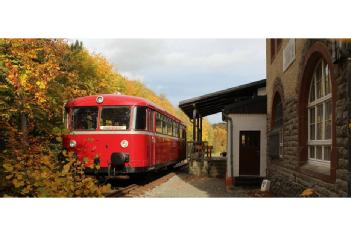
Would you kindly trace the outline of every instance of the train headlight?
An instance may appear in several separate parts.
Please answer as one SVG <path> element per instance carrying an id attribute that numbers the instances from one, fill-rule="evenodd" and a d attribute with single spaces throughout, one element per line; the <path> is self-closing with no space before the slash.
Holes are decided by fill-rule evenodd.
<path id="1" fill-rule="evenodd" d="M 99 96 L 96 98 L 96 102 L 99 104 L 103 103 L 104 99 L 103 100 L 103 96 Z"/>
<path id="2" fill-rule="evenodd" d="M 123 148 L 127 148 L 129 143 L 128 142 L 127 140 L 122 140 L 120 143 L 121 147 Z"/>
<path id="3" fill-rule="evenodd" d="M 76 141 L 74 140 L 70 140 L 69 145 L 71 148 L 77 147 L 76 146 Z"/>

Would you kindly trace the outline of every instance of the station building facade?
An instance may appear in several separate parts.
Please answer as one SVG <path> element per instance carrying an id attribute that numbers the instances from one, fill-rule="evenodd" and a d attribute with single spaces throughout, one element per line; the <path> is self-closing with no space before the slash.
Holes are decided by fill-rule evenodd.
<path id="1" fill-rule="evenodd" d="M 271 188 L 273 192 L 281 196 L 298 196 L 305 188 L 312 188 L 322 196 L 348 196 L 349 172 L 350 140 L 348 136 L 350 131 L 349 94 L 351 74 L 350 49 L 350 42 L 341 40 L 302 39 L 266 39 L 266 63 L 267 79 L 266 83 L 267 99 L 267 176 L 271 181 Z"/>

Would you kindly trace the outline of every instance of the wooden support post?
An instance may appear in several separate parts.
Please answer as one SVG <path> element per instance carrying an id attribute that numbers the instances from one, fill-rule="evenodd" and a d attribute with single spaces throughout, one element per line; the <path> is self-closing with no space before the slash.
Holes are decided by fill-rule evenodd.
<path id="1" fill-rule="evenodd" d="M 193 141 L 195 142 L 197 138 L 196 137 L 196 133 L 197 125 L 196 121 L 197 123 L 196 119 L 197 111 L 195 107 L 194 106 L 193 113 Z"/>
<path id="2" fill-rule="evenodd" d="M 199 132 L 199 141 L 202 141 L 202 117 L 200 116 Z"/>
<path id="3" fill-rule="evenodd" d="M 197 130 L 196 128 L 197 132 L 197 142 L 200 142 L 199 136 L 200 138 L 199 131 L 200 126 L 199 124 L 199 120 L 198 116 L 196 120 L 197 124 Z"/>

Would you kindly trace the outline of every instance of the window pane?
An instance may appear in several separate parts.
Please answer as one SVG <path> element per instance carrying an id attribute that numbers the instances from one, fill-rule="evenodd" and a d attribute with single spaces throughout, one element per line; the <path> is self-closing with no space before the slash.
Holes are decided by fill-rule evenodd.
<path id="1" fill-rule="evenodd" d="M 124 130 L 129 129 L 130 119 L 130 107 L 127 107 L 117 106 L 115 107 L 105 107 L 102 109 L 101 116 L 100 128 L 106 130 Z"/>
<path id="2" fill-rule="evenodd" d="M 316 78 L 316 85 L 317 99 L 321 98 L 322 96 L 322 76 L 321 63 L 319 63 L 319 65 L 317 67 L 315 71 L 316 73 L 315 72 Z"/>
<path id="3" fill-rule="evenodd" d="M 64 111 L 64 116 L 62 117 L 64 117 L 63 121 L 63 125 L 65 129 L 68 129 L 69 128 L 68 123 L 68 118 L 69 120 L 68 115 L 68 111 L 66 108 Z"/>
<path id="4" fill-rule="evenodd" d="M 163 134 L 167 134 L 167 124 L 166 119 L 163 115 L 162 118 L 162 132 Z"/>
<path id="5" fill-rule="evenodd" d="M 325 103 L 325 139 L 331 139 L 331 114 L 332 116 L 331 109 L 331 102 L 330 100 Z"/>
<path id="6" fill-rule="evenodd" d="M 279 132 L 279 144 L 282 145 L 283 145 L 283 132 L 282 128 Z"/>
<path id="7" fill-rule="evenodd" d="M 274 128 L 279 128 L 282 124 L 282 104 L 281 99 L 279 95 L 278 94 L 275 98 L 274 103 L 274 118 L 273 116 L 274 122 Z"/>
<path id="8" fill-rule="evenodd" d="M 315 140 L 315 124 L 311 124 L 310 127 L 310 140 Z"/>
<path id="9" fill-rule="evenodd" d="M 310 115 L 310 123 L 313 124 L 315 123 L 315 107 L 313 107 L 309 109 Z"/>
<path id="10" fill-rule="evenodd" d="M 135 129 L 138 130 L 145 130 L 146 128 L 146 107 L 137 107 L 136 110 L 136 114 Z"/>
<path id="11" fill-rule="evenodd" d="M 314 107 L 312 108 L 310 108 L 309 111 L 310 119 L 309 117 L 310 123 L 310 138 L 311 140 L 315 140 L 315 110 L 316 108 Z"/>
<path id="12" fill-rule="evenodd" d="M 313 102 L 315 99 L 315 80 L 316 79 L 312 78 L 310 90 L 310 102 Z"/>
<path id="13" fill-rule="evenodd" d="M 331 91 L 330 87 L 331 87 L 330 83 L 329 68 L 327 64 L 324 69 L 325 77 L 324 82 L 325 80 L 325 95 L 329 94 Z"/>
<path id="14" fill-rule="evenodd" d="M 322 129 L 323 113 L 323 105 L 321 104 L 317 106 L 317 134 L 316 138 L 317 140 L 321 140 L 322 138 Z"/>
<path id="15" fill-rule="evenodd" d="M 96 107 L 80 107 L 78 108 L 74 108 L 73 110 L 72 119 L 73 125 L 72 123 L 72 128 L 76 130 L 80 129 L 83 130 L 94 130 L 97 128 L 97 124 L 98 108 Z"/>
<path id="16" fill-rule="evenodd" d="M 150 131 L 154 131 L 154 112 L 150 110 L 149 109 L 148 116 L 148 124 L 147 129 Z"/>
<path id="17" fill-rule="evenodd" d="M 179 124 L 175 123 L 173 125 L 173 136 L 178 137 L 178 125 Z"/>
<path id="18" fill-rule="evenodd" d="M 171 120 L 168 119 L 168 123 L 167 124 L 168 126 L 167 131 L 168 135 L 170 135 L 171 137 L 172 133 L 172 124 Z"/>
<path id="19" fill-rule="evenodd" d="M 322 146 L 316 146 L 316 159 L 322 160 L 323 159 L 322 154 Z"/>
<path id="20" fill-rule="evenodd" d="M 329 146 L 324 146 L 324 160 L 329 161 L 330 161 L 331 155 L 331 147 Z"/>
<path id="21" fill-rule="evenodd" d="M 313 146 L 309 146 L 309 157 L 311 158 L 315 158 L 315 147 Z"/>
<path id="22" fill-rule="evenodd" d="M 156 132 L 161 133 L 162 133 L 162 124 L 161 115 L 158 113 L 156 113 Z"/>

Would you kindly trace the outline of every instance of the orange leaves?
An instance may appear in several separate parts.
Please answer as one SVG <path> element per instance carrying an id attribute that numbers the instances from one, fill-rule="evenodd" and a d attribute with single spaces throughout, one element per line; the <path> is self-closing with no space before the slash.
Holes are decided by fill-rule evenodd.
<path id="1" fill-rule="evenodd" d="M 313 197 L 318 196 L 318 195 L 314 189 L 312 188 L 308 188 L 304 190 L 300 195 L 300 197 Z"/>
<path id="2" fill-rule="evenodd" d="M 22 180 L 14 179 L 13 178 L 12 182 L 15 188 L 19 188 L 24 186 L 24 182 Z"/>
<path id="3" fill-rule="evenodd" d="M 108 184 L 101 187 L 101 193 L 105 194 L 109 192 L 110 192 L 111 188 L 111 186 L 112 185 Z"/>
<path id="4" fill-rule="evenodd" d="M 70 170 L 72 165 L 74 162 L 73 160 L 63 166 L 62 175 L 67 175 Z"/>

